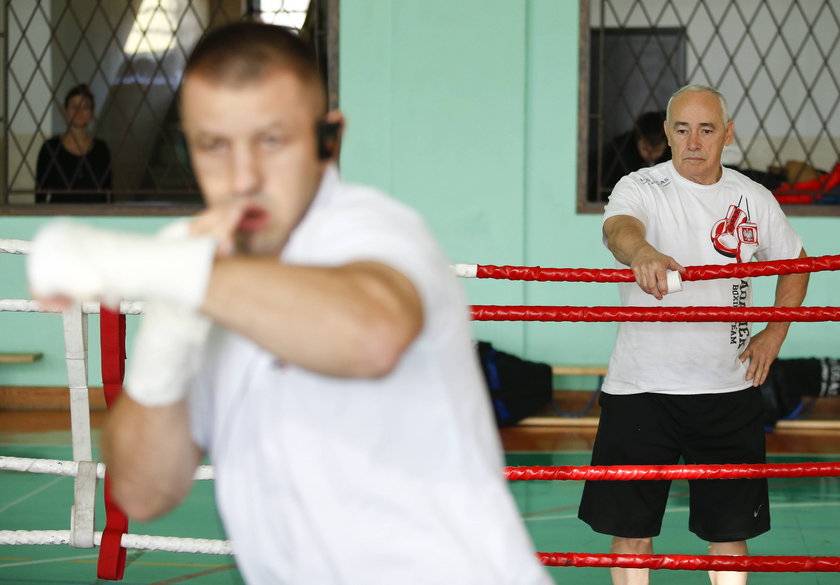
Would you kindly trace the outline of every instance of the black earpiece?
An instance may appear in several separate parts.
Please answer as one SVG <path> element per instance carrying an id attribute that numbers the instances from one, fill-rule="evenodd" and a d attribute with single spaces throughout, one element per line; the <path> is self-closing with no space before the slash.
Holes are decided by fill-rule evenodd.
<path id="1" fill-rule="evenodd" d="M 317 140 L 318 158 L 321 160 L 326 160 L 334 157 L 338 153 L 339 139 L 339 135 L 341 124 L 337 122 L 329 122 L 323 119 L 318 121 L 317 126 Z"/>

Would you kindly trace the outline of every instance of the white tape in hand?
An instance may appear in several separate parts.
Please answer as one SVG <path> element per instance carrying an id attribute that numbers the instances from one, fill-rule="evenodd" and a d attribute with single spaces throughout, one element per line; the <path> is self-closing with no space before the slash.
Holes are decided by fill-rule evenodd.
<path id="1" fill-rule="evenodd" d="M 682 281 L 680 273 L 677 271 L 668 270 L 667 273 L 667 290 L 666 294 L 682 291 Z"/>

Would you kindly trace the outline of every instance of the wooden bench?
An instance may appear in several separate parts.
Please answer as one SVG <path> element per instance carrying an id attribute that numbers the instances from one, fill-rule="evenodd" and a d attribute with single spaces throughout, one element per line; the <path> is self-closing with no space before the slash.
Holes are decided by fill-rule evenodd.
<path id="1" fill-rule="evenodd" d="M 554 395 L 554 401 L 545 411 L 521 420 L 517 425 L 527 427 L 545 427 L 596 428 L 598 423 L 598 414 L 579 416 L 562 416 L 558 414 L 557 398 L 569 395 L 571 404 L 578 409 L 583 409 L 592 396 L 591 391 L 579 391 L 557 390 Z M 805 432 L 820 431 L 840 432 L 840 400 L 820 400 L 814 406 L 808 419 L 780 420 L 776 425 L 777 431 L 801 431 Z M 554 375 L 598 376 L 597 392 L 600 388 L 607 370 L 607 366 L 597 365 L 556 365 L 551 367 Z M 597 410 L 597 404 L 593 410 Z"/>
<path id="2" fill-rule="evenodd" d="M 604 380 L 607 370 L 607 365 L 556 365 L 551 367 L 553 376 L 597 376 L 597 384 L 594 390 L 600 390 Z"/>
<path id="3" fill-rule="evenodd" d="M 557 376 L 597 376 L 597 383 L 591 392 L 560 390 L 556 390 L 552 401 L 544 413 L 539 413 L 521 420 L 517 425 L 524 426 L 597 426 L 598 416 L 587 415 L 587 411 L 591 407 L 595 397 L 593 393 L 600 391 L 607 369 L 607 365 L 593 365 L 565 364 L 552 366 L 552 375 Z M 571 397 L 576 411 L 566 412 L 558 402 L 558 398 Z"/>
<path id="4" fill-rule="evenodd" d="M 551 367 L 553 375 L 582 375 L 580 376 L 590 375 L 602 377 L 606 374 L 608 368 L 604 365 L 556 365 Z"/>
<path id="5" fill-rule="evenodd" d="M 0 364 L 5 363 L 7 364 L 12 363 L 31 363 L 43 358 L 43 352 L 0 352 Z"/>

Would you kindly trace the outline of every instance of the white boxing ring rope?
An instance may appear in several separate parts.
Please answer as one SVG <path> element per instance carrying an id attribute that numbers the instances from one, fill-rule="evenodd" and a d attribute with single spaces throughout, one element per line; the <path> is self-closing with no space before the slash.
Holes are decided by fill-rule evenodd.
<path id="1" fill-rule="evenodd" d="M 157 536 L 149 535 L 123 534 L 121 538 L 121 546 L 125 548 L 153 551 L 227 555 L 233 554 L 231 542 L 227 540 Z M 0 530 L 0 545 L 64 545 L 69 544 L 78 548 L 88 548 L 101 545 L 102 532 L 96 530 L 91 534 L 80 535 L 74 530 Z M 79 477 L 88 462 L 40 459 L 0 456 L 0 470 Z M 214 480 L 213 466 L 203 465 L 198 467 L 194 476 L 195 480 Z M 97 479 L 105 478 L 105 463 L 98 462 L 91 465 L 92 475 Z M 92 498 L 95 498 L 95 483 L 92 483 L 93 491 Z M 79 542 L 87 542 L 89 546 L 81 546 Z M 87 498 L 92 494 L 83 494 L 81 498 Z M 70 524 L 75 525 L 73 517 Z"/>
<path id="2" fill-rule="evenodd" d="M 76 548 L 90 548 L 101 545 L 102 532 L 94 530 L 97 480 L 104 477 L 105 463 L 92 461 L 92 453 L 87 378 L 87 315 L 100 313 L 100 304 L 95 302 L 75 303 L 62 312 L 70 403 L 71 431 L 73 447 L 73 461 L 49 460 L 0 456 L 0 470 L 49 474 L 74 477 L 74 502 L 71 509 L 70 530 L 0 530 L 0 545 L 70 545 Z M 226 540 L 123 534 L 120 543 L 123 548 L 184 553 L 227 555 L 233 554 L 231 543 Z M 42 306 L 39 302 L 28 299 L 0 299 L 0 311 L 13 312 L 60 313 L 60 311 Z M 30 251 L 30 241 L 0 238 L 0 253 L 24 255 Z M 137 315 L 143 312 L 143 301 L 123 301 L 119 308 L 120 314 Z M 212 466 L 203 465 L 198 468 L 195 475 L 196 480 L 214 479 Z"/>
<path id="3" fill-rule="evenodd" d="M 29 251 L 31 246 L 31 242 L 27 240 L 13 239 L 6 239 L 0 238 L 0 253 L 19 254 L 27 254 Z"/>
<path id="4" fill-rule="evenodd" d="M 77 477 L 79 473 L 80 462 L 76 461 L 56 460 L 0 456 L 0 470 L 40 474 L 48 474 L 69 477 Z M 215 479 L 213 467 L 209 465 L 202 465 L 197 468 L 193 480 L 211 480 Z M 98 480 L 104 478 L 106 467 L 103 462 L 95 462 L 95 474 Z"/>
<path id="5" fill-rule="evenodd" d="M 133 534 L 126 533 L 121 536 L 121 544 L 122 548 L 153 551 L 200 554 L 233 555 L 233 550 L 230 541 L 209 539 L 176 537 L 169 537 Z M 72 531 L 68 530 L 10 531 L 0 531 L 0 545 L 73 545 Z M 96 530 L 93 534 L 93 545 L 100 546 L 102 538 L 102 532 Z"/>
<path id="6" fill-rule="evenodd" d="M 0 545 L 70 545 L 80 549 L 101 545 L 102 532 L 94 531 L 94 504 L 96 496 L 96 480 L 104 478 L 105 464 L 92 461 L 87 380 L 87 321 L 84 315 L 100 313 L 100 303 L 86 302 L 72 306 L 63 312 L 64 330 L 69 387 L 71 398 L 71 419 L 74 461 L 64 461 L 0 456 L 0 470 L 59 475 L 75 478 L 74 503 L 71 513 L 71 530 L 0 530 Z M 125 548 L 157 551 L 228 555 L 233 554 L 231 541 L 129 534 L 121 536 L 121 546 Z M 56 313 L 60 311 L 43 307 L 39 302 L 27 299 L 0 299 L 0 311 L 19 312 Z M 28 254 L 31 245 L 30 241 L 13 239 L 0 239 L 0 253 L 23 255 Z M 120 313 L 128 315 L 142 314 L 143 302 L 125 301 L 120 303 Z M 457 277 L 472 278 L 476 276 L 476 265 L 457 264 L 452 266 Z M 213 466 L 200 466 L 196 472 L 195 480 L 214 479 Z"/>
<path id="7" fill-rule="evenodd" d="M 7 312 L 24 312 L 57 313 L 61 311 L 44 307 L 38 301 L 27 299 L 0 299 L 0 311 Z M 119 310 L 121 314 L 130 315 L 138 315 L 143 313 L 144 301 L 124 301 L 120 303 Z M 85 302 L 81 304 L 81 312 L 84 314 L 98 314 L 100 311 L 100 304 L 96 302 Z"/>

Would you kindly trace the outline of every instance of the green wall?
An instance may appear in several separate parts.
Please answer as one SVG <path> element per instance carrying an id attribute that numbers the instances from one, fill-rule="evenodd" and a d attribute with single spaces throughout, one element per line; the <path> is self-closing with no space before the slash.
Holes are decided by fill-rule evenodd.
<path id="1" fill-rule="evenodd" d="M 552 0 L 392 0 L 341 0 L 341 105 L 349 121 L 342 153 L 342 171 L 347 179 L 376 185 L 421 210 L 453 262 L 600 268 L 613 266 L 612 258 L 600 243 L 600 216 L 575 213 L 578 76 L 578 8 L 576 2 Z M 612 347 L 614 324 L 528 323 L 475 323 L 476 336 L 521 356 L 557 363 L 605 363 Z M 36 364 L 0 365 L 0 385 L 59 385 L 65 383 L 61 322 L 59 316 L 0 313 L 0 351 L 45 351 L 45 360 Z M 472 304 L 615 305 L 618 300 L 614 285 L 567 283 L 523 283 L 487 280 L 464 281 Z M 782 356 L 840 355 L 839 325 L 833 323 L 794 324 Z M 838 254 L 837 218 L 792 218 L 793 226 L 803 235 L 810 255 Z M 26 298 L 23 258 L 0 254 L 0 298 Z M 836 306 L 840 297 L 840 273 L 814 274 L 806 305 Z M 0 237 L 28 239 L 42 222 L 41 218 L 0 217 Z M 161 226 L 161 219 L 99 218 L 91 221 L 101 225 L 147 232 Z M 90 319 L 91 384 L 99 384 L 97 319 Z M 757 279 L 756 305 L 772 305 L 773 279 Z M 129 317 L 130 333 L 136 319 Z"/>
<path id="2" fill-rule="evenodd" d="M 341 100 L 349 122 L 342 167 L 345 177 L 379 186 L 422 210 L 453 262 L 600 268 L 614 267 L 612 258 L 600 242 L 600 216 L 575 213 L 578 90 L 578 4 L 570 1 L 437 0 L 378 2 L 367 0 L 342 0 L 341 61 Z M 477 323 L 476 335 L 518 354 L 553 363 L 605 363 L 612 348 L 614 324 L 529 323 Z M 619 301 L 613 284 L 520 283 L 501 281 L 467 281 L 472 304 L 613 305 Z M 802 324 L 794 324 L 781 356 L 839 355 L 838 323 Z M 791 218 L 811 255 L 838 254 L 837 218 Z M 839 305 L 840 279 L 839 273 L 814 274 L 806 305 Z M 756 305 L 772 305 L 774 280 L 757 278 Z"/>
<path id="3" fill-rule="evenodd" d="M 18 313 L 0 312 L 0 352 L 44 352 L 43 360 L 29 364 L 0 364 L 0 385 L 31 386 L 59 386 L 67 383 L 64 349 L 62 319 L 60 314 Z M 25 256 L 0 253 L 0 299 L 20 299 L 29 298 L 25 277 Z M 156 230 L 168 220 L 158 218 L 80 217 L 74 219 L 103 227 L 148 233 Z M 0 238 L 29 240 L 41 225 L 50 218 L 43 217 L 20 217 L 0 216 Z M 89 383 L 94 386 L 101 385 L 99 353 L 98 316 L 92 314 L 89 318 L 88 331 L 89 362 L 88 375 Z M 132 335 L 139 319 L 135 316 L 128 316 L 127 321 L 128 334 Z"/>

